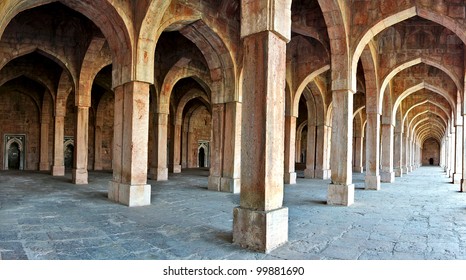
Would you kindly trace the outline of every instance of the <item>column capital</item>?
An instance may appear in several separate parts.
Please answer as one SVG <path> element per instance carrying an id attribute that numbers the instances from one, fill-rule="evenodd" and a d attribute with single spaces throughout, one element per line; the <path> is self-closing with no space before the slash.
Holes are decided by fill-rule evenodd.
<path id="1" fill-rule="evenodd" d="M 265 0 L 261 1 L 241 0 L 241 39 L 260 32 L 269 31 L 274 33 L 288 43 L 291 38 L 291 0 Z"/>

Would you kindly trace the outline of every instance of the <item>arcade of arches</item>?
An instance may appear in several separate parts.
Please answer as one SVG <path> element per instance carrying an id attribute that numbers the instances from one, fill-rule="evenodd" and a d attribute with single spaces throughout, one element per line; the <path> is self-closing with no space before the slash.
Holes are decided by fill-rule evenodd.
<path id="1" fill-rule="evenodd" d="M 465 79 L 466 3 L 458 0 L 267 0 L 200 0 L 81 1 L 73 0 L 5 0 L 0 3 L 0 169 L 41 170 L 59 177 L 71 171 L 73 184 L 87 184 L 90 170 L 112 170 L 113 176 L 108 188 L 108 199 L 130 206 L 145 206 L 151 203 L 151 187 L 147 180 L 169 180 L 169 173 L 182 173 L 184 168 L 209 167 L 208 189 L 214 191 L 240 193 L 240 205 L 233 210 L 233 239 L 236 244 L 256 250 L 267 252 L 285 243 L 288 237 L 288 208 L 283 206 L 284 184 L 296 183 L 296 168 L 303 170 L 306 178 L 329 179 L 327 204 L 350 206 L 355 200 L 352 172 L 365 172 L 365 189 L 379 190 L 382 182 L 391 182 L 422 165 L 440 165 L 462 191 L 466 174 L 463 125 L 465 112 L 464 93 Z"/>

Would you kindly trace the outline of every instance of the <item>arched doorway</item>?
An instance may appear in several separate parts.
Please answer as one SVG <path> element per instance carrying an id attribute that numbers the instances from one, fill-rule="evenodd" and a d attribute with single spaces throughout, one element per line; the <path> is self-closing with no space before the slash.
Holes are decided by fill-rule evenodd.
<path id="1" fill-rule="evenodd" d="M 10 146 L 8 150 L 8 169 L 11 170 L 19 170 L 20 168 L 20 161 L 21 151 L 20 151 L 18 143 L 14 142 L 10 145 Z"/>
<path id="2" fill-rule="evenodd" d="M 25 156 L 24 158 L 25 150 L 24 151 L 25 143 L 25 135 L 5 135 L 4 158 L 4 170 L 24 170 L 25 166 L 24 162 Z"/>
<path id="3" fill-rule="evenodd" d="M 199 167 L 205 167 L 205 151 L 203 147 L 202 146 L 199 150 Z"/>
<path id="4" fill-rule="evenodd" d="M 71 137 L 65 137 L 64 148 L 64 161 L 65 169 L 71 169 L 73 168 L 74 158 L 74 139 Z"/>

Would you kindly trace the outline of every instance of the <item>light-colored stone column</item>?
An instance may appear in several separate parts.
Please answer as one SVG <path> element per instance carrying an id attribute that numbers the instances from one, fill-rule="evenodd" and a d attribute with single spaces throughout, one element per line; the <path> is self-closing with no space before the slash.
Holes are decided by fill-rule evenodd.
<path id="1" fill-rule="evenodd" d="M 403 144 L 405 148 L 403 151 L 404 156 L 403 157 L 403 173 L 408 174 L 409 172 L 409 139 L 408 132 L 404 132 L 405 137 L 403 137 L 404 144 L 403 142 Z"/>
<path id="2" fill-rule="evenodd" d="M 39 170 L 42 171 L 49 171 L 50 169 L 49 154 L 49 130 L 50 118 L 48 114 L 47 113 L 43 113 L 41 117 L 41 123 L 40 150 L 40 159 Z"/>
<path id="3" fill-rule="evenodd" d="M 242 13 L 241 30 L 243 41 L 243 106 L 241 141 L 241 183 L 240 206 L 234 209 L 233 218 L 233 242 L 241 246 L 267 253 L 288 241 L 288 208 L 283 207 L 284 186 L 283 182 L 284 160 L 284 111 L 286 67 L 286 44 L 291 36 L 291 1 L 276 0 L 264 1 L 256 1 L 242 0 L 241 13 Z"/>
<path id="4" fill-rule="evenodd" d="M 393 170 L 393 149 L 394 127 L 392 124 L 382 124 L 382 144 L 381 148 L 382 152 L 382 157 L 381 162 L 382 168 L 381 177 L 381 181 L 391 183 L 395 181 L 395 173 Z"/>
<path id="5" fill-rule="evenodd" d="M 224 136 L 225 132 L 224 128 L 225 118 L 225 104 L 213 104 L 212 109 L 212 133 L 211 146 L 210 169 L 210 174 L 208 180 L 208 190 L 221 191 L 221 181 L 223 165 L 223 160 L 224 156 L 223 151 Z"/>
<path id="6" fill-rule="evenodd" d="M 307 140 L 306 155 L 306 169 L 304 170 L 304 174 L 305 178 L 310 179 L 315 178 L 315 165 L 316 143 L 316 128 L 315 124 L 314 124 L 308 120 Z"/>
<path id="7" fill-rule="evenodd" d="M 409 172 L 412 172 L 414 170 L 413 165 L 414 151 L 414 147 L 413 143 L 414 141 L 412 137 L 410 137 L 409 142 L 409 164 L 408 168 Z"/>
<path id="8" fill-rule="evenodd" d="M 150 179 L 158 181 L 164 181 L 168 180 L 167 155 L 167 140 L 168 118 L 168 114 L 164 113 L 156 113 L 154 123 L 155 127 L 154 132 L 154 139 L 155 147 L 153 150 L 153 159 L 150 170 L 149 175 Z"/>
<path id="9" fill-rule="evenodd" d="M 77 106 L 77 111 L 76 113 L 77 117 L 75 133 L 74 165 L 72 172 L 72 180 L 74 184 L 88 184 L 88 169 L 87 171 L 88 163 L 88 134 L 89 112 L 89 107 L 81 106 Z"/>
<path id="10" fill-rule="evenodd" d="M 449 165 L 449 171 L 448 176 L 452 178 L 453 180 L 453 176 L 455 169 L 455 148 L 456 134 L 454 130 L 453 131 L 451 134 L 450 141 L 450 146 Z"/>
<path id="11" fill-rule="evenodd" d="M 328 187 L 327 203 L 331 205 L 343 205 L 348 206 L 354 203 L 354 185 L 352 182 L 352 144 L 353 132 L 352 128 L 353 114 L 353 96 L 354 92 L 347 90 L 332 91 L 333 101 L 332 136 L 330 165 L 331 169 L 331 183 Z"/>
<path id="12" fill-rule="evenodd" d="M 398 177 L 402 177 L 403 171 L 403 157 L 402 159 L 403 151 L 403 133 L 401 132 L 395 132 L 394 137 L 394 168 L 395 176 Z"/>
<path id="13" fill-rule="evenodd" d="M 239 193 L 241 187 L 240 183 L 241 169 L 241 122 L 242 104 L 238 102 L 228 102 L 225 106 L 225 128 L 223 166 L 223 171 L 221 181 L 221 191 L 235 193 Z"/>
<path id="14" fill-rule="evenodd" d="M 380 159 L 380 114 L 375 112 L 373 113 L 367 113 L 366 141 L 366 165 L 365 188 L 367 190 L 380 190 L 380 175 L 379 171 Z"/>
<path id="15" fill-rule="evenodd" d="M 463 164 L 462 167 L 462 178 L 460 181 L 460 191 L 462 192 L 466 192 L 466 150 L 466 134 L 463 129 L 462 139 L 463 143 L 463 148 L 461 153 L 462 155 Z M 466 119 L 466 115 L 465 115 L 462 116 L 463 122 L 463 124 Z M 443 148 L 442 151 L 444 150 Z"/>
<path id="16" fill-rule="evenodd" d="M 114 164 L 113 179 L 109 185 L 109 199 L 123 204 L 129 206 L 140 206 L 149 205 L 151 200 L 151 186 L 147 184 L 148 135 L 149 125 L 149 84 L 135 81 L 122 85 L 115 88 L 115 113 L 114 136 Z"/>
<path id="17" fill-rule="evenodd" d="M 363 146 L 364 138 L 362 137 L 354 137 L 354 141 L 355 149 L 354 159 L 353 172 L 362 173 L 364 172 L 363 163 L 362 165 L 363 151 Z"/>
<path id="18" fill-rule="evenodd" d="M 181 124 L 181 120 L 177 120 L 176 119 L 175 124 L 172 128 L 171 153 L 169 171 L 173 173 L 181 173 L 181 164 L 180 160 L 181 150 L 181 131 L 182 127 Z"/>
<path id="19" fill-rule="evenodd" d="M 187 152 L 188 154 L 188 144 L 187 146 L 188 138 L 188 127 L 183 125 L 182 128 L 182 137 L 181 158 L 181 162 L 182 168 L 187 168 L 188 166 L 188 160 L 187 162 L 188 157 Z"/>
<path id="20" fill-rule="evenodd" d="M 316 160 L 315 177 L 322 179 L 329 179 L 331 174 L 330 168 L 327 164 L 328 160 L 327 155 L 328 157 L 328 150 L 330 147 L 328 144 L 328 138 L 331 131 L 327 126 L 323 125 L 317 126 L 316 145 Z"/>
<path id="21" fill-rule="evenodd" d="M 297 118 L 293 116 L 285 116 L 285 146 L 284 179 L 284 184 L 296 184 L 296 180 L 297 176 L 295 170 L 295 163 L 296 129 L 296 122 Z"/>
<path id="22" fill-rule="evenodd" d="M 94 138 L 94 170 L 101 170 L 103 169 L 102 164 L 102 128 L 101 124 L 103 124 L 97 119 L 100 117 L 97 117 L 96 124 L 94 132 L 95 137 Z"/>
<path id="23" fill-rule="evenodd" d="M 54 160 L 52 170 L 52 176 L 65 176 L 64 155 L 64 115 L 58 114 L 55 116 L 54 129 L 54 151 L 53 156 Z"/>
<path id="24" fill-rule="evenodd" d="M 453 183 L 458 184 L 460 184 L 462 179 L 463 179 L 463 126 L 461 121 L 461 124 L 457 124 L 456 127 L 455 151 L 454 156 L 455 154 L 455 161 L 453 179 Z"/>

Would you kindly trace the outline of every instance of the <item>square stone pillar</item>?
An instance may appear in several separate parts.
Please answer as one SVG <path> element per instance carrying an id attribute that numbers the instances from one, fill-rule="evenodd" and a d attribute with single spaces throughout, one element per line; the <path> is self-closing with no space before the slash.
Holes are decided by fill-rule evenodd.
<path id="1" fill-rule="evenodd" d="M 403 144 L 405 148 L 403 151 L 404 154 L 403 159 L 403 173 L 408 174 L 409 172 L 409 140 L 408 133 L 405 132 L 405 137 L 403 137 L 404 144 L 403 142 Z"/>
<path id="2" fill-rule="evenodd" d="M 149 115 L 149 84 L 141 82 L 130 82 L 115 88 L 115 113 L 114 136 L 114 162 L 113 179 L 109 185 L 109 199 L 123 204 L 129 206 L 139 206 L 150 205 L 151 197 L 151 186 L 147 184 L 148 135 Z"/>
<path id="3" fill-rule="evenodd" d="M 313 124 L 314 119 L 311 121 L 309 116 L 307 127 L 308 126 L 307 134 L 306 149 L 306 169 L 304 170 L 304 174 L 305 178 L 310 179 L 315 178 L 315 166 L 316 142 L 316 138 L 317 130 L 315 124 Z"/>
<path id="4" fill-rule="evenodd" d="M 162 113 L 156 113 L 155 118 L 155 122 L 154 137 L 155 147 L 152 152 L 153 160 L 151 165 L 149 177 L 153 180 L 160 181 L 164 181 L 168 180 L 167 155 L 167 140 L 168 118 L 168 114 Z"/>
<path id="5" fill-rule="evenodd" d="M 58 113 L 55 117 L 54 128 L 55 126 L 54 133 L 54 147 L 53 158 L 54 160 L 52 170 L 52 176 L 65 176 L 64 155 L 64 115 L 58 115 Z"/>
<path id="6" fill-rule="evenodd" d="M 392 124 L 382 124 L 382 143 L 381 147 L 382 151 L 382 157 L 381 162 L 382 168 L 381 177 L 381 181 L 391 183 L 395 181 L 395 174 L 393 170 L 393 140 L 394 128 Z"/>
<path id="7" fill-rule="evenodd" d="M 88 134 L 89 112 L 89 107 L 81 106 L 77 106 L 77 118 L 75 131 L 75 135 L 74 160 L 74 167 L 72 171 L 72 180 L 74 184 L 88 184 L 88 169 L 87 171 L 88 163 Z"/>
<path id="8" fill-rule="evenodd" d="M 453 175 L 453 183 L 458 184 L 460 184 L 462 179 L 463 179 L 463 125 L 462 125 L 457 124 L 456 127 L 455 151 L 455 171 Z"/>
<path id="9" fill-rule="evenodd" d="M 285 116 L 285 155 L 284 169 L 285 167 L 284 174 L 284 184 L 296 184 L 296 180 L 297 176 L 295 170 L 295 164 L 296 130 L 296 122 L 297 118 L 293 116 Z"/>
<path id="10" fill-rule="evenodd" d="M 402 177 L 403 171 L 403 160 L 402 156 L 403 154 L 403 133 L 401 132 L 395 132 L 394 137 L 394 154 L 393 152 L 394 168 L 395 176 L 398 177 Z"/>
<path id="11" fill-rule="evenodd" d="M 354 161 L 353 168 L 353 172 L 362 173 L 364 172 L 363 163 L 362 165 L 363 151 L 363 147 L 364 137 L 354 137 L 354 158 L 353 163 Z"/>
<path id="12" fill-rule="evenodd" d="M 341 205 L 348 206 L 354 203 L 354 184 L 352 184 L 352 144 L 353 132 L 352 128 L 353 114 L 353 92 L 349 90 L 332 91 L 333 101 L 332 138 L 331 147 L 331 156 L 330 160 L 331 168 L 331 183 L 328 187 L 327 203 L 331 205 Z"/>
<path id="13" fill-rule="evenodd" d="M 171 153 L 170 160 L 169 171 L 173 173 L 181 173 L 181 163 L 180 159 L 181 151 L 181 120 L 175 120 L 176 124 L 172 126 L 171 135 L 170 151 Z"/>
<path id="14" fill-rule="evenodd" d="M 242 104 L 238 102 L 229 102 L 225 104 L 225 130 L 224 145 L 223 168 L 221 182 L 221 191 L 235 193 L 239 193 L 241 186 L 240 182 L 241 170 L 241 124 Z"/>
<path id="15" fill-rule="evenodd" d="M 49 127 L 50 119 L 47 113 L 43 114 L 42 114 L 41 118 L 40 151 L 40 159 L 39 170 L 42 171 L 49 171 L 50 169 L 49 156 Z"/>
<path id="16" fill-rule="evenodd" d="M 212 109 L 212 130 L 210 166 L 210 174 L 208 180 L 208 190 L 221 191 L 221 184 L 223 157 L 224 159 L 223 150 L 224 137 L 225 131 L 224 127 L 225 121 L 225 104 L 213 104 Z"/>
<path id="17" fill-rule="evenodd" d="M 380 153 L 380 114 L 375 112 L 373 113 L 367 113 L 366 136 L 366 165 L 365 188 L 367 190 L 380 190 L 380 175 L 379 171 Z"/>
<path id="18" fill-rule="evenodd" d="M 243 38 L 243 104 L 241 140 L 241 183 L 240 206 L 234 209 L 233 216 L 233 242 L 241 246 L 263 252 L 268 252 L 288 241 L 288 208 L 283 207 L 284 186 L 283 182 L 284 174 L 284 129 L 286 62 L 286 44 L 291 36 L 291 1 L 276 0 L 264 1 L 257 1 L 241 0 L 241 6 L 242 19 L 241 26 L 241 34 Z"/>
<path id="19" fill-rule="evenodd" d="M 325 179 L 329 179 L 331 174 L 330 169 L 328 165 L 328 149 L 330 149 L 330 145 L 328 144 L 331 131 L 331 129 L 324 125 L 318 125 L 316 131 L 316 146 L 315 151 L 316 157 L 315 161 L 316 165 L 315 170 L 315 178 Z"/>

